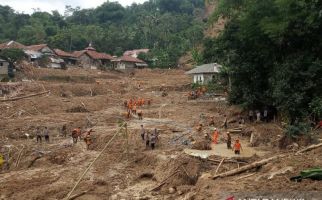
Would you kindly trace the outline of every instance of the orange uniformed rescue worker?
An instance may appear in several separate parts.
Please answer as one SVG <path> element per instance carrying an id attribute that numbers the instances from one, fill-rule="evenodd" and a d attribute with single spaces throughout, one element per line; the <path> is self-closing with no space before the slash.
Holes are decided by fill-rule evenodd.
<path id="1" fill-rule="evenodd" d="M 238 138 L 235 142 L 233 149 L 236 155 L 237 153 L 239 155 L 242 149 L 242 147 Z"/>
<path id="2" fill-rule="evenodd" d="M 213 135 L 213 143 L 215 144 L 219 143 L 218 142 L 219 133 L 217 129 L 215 128 Z"/>

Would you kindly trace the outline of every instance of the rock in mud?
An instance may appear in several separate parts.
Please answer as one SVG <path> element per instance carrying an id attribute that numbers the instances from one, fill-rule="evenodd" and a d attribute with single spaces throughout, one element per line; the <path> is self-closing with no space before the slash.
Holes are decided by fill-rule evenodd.
<path id="1" fill-rule="evenodd" d="M 170 188 L 169 189 L 169 194 L 174 194 L 176 191 L 176 189 L 172 187 Z"/>

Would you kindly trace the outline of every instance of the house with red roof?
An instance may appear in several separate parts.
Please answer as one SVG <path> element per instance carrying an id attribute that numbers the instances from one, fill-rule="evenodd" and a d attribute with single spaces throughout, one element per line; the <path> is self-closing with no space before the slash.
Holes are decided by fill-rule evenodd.
<path id="1" fill-rule="evenodd" d="M 139 68 L 143 68 L 148 67 L 147 63 L 137 58 L 136 58 L 129 56 L 121 56 L 123 57 L 116 58 L 112 61 L 113 63 L 113 68 L 121 70 L 132 69 Z"/>
<path id="2" fill-rule="evenodd" d="M 54 52 L 59 58 L 64 60 L 65 64 L 70 65 L 76 65 L 77 63 L 77 57 L 71 53 L 63 51 L 63 50 L 58 49 L 54 49 Z"/>
<path id="3" fill-rule="evenodd" d="M 72 55 L 78 59 L 77 64 L 85 68 L 96 69 L 101 68 L 108 67 L 111 65 L 112 61 L 114 58 L 110 55 L 105 53 L 97 52 L 95 48 L 91 46 L 93 45 L 90 43 L 88 47 L 81 51 L 74 51 Z"/>

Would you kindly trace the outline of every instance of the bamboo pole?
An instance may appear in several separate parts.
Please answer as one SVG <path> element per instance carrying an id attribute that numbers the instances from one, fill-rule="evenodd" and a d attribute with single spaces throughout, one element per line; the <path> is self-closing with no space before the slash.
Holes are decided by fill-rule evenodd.
<path id="1" fill-rule="evenodd" d="M 219 170 L 219 169 L 223 163 L 225 159 L 224 157 L 219 164 L 215 172 L 215 176 Z"/>

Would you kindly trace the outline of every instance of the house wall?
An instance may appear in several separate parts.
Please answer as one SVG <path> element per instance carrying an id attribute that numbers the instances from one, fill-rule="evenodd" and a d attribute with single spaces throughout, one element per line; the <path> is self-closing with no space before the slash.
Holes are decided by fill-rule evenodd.
<path id="1" fill-rule="evenodd" d="M 7 62 L 0 62 L 0 75 L 8 75 L 8 71 L 9 63 Z"/>
<path id="2" fill-rule="evenodd" d="M 83 54 L 83 55 L 79 57 L 78 63 L 81 67 L 86 68 L 98 68 L 99 64 L 96 62 L 86 54 Z"/>
<path id="3" fill-rule="evenodd" d="M 62 67 L 60 63 L 59 63 L 51 63 L 48 65 L 50 68 L 61 69 Z"/>
<path id="4" fill-rule="evenodd" d="M 122 62 L 118 62 L 117 65 L 117 69 L 123 70 L 128 69 L 134 69 L 135 67 L 135 63 L 127 62 L 120 61 Z"/>
<path id="5" fill-rule="evenodd" d="M 193 83 L 204 84 L 206 84 L 212 81 L 215 75 L 216 74 L 194 74 L 193 77 Z"/>

